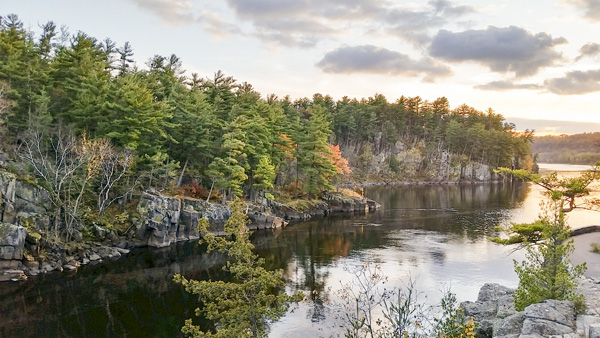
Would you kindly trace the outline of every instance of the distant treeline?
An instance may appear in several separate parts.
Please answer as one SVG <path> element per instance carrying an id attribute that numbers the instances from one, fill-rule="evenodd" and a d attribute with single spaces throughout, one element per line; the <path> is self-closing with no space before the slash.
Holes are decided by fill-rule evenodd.
<path id="1" fill-rule="evenodd" d="M 533 152 L 538 156 L 537 161 L 543 163 L 556 163 L 579 164 L 592 164 L 600 161 L 600 132 L 588 133 L 570 135 L 546 136 L 534 137 L 533 142 Z"/>

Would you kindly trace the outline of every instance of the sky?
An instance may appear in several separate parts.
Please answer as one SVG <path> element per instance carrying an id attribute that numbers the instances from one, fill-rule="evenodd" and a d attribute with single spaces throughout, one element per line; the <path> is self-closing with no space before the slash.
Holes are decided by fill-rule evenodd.
<path id="1" fill-rule="evenodd" d="M 210 78 L 219 70 L 241 82 L 248 82 L 265 97 L 271 93 L 296 99 L 319 93 L 339 99 L 345 96 L 361 99 L 381 93 L 392 103 L 401 96 L 417 96 L 430 101 L 446 96 L 453 108 L 464 103 L 483 111 L 491 108 L 521 129 L 536 129 L 536 135 L 590 132 L 600 132 L 600 0 L 521 0 L 517 1 L 445 0 L 417 1 L 371 0 L 85 0 L 0 0 L 0 15 L 17 14 L 29 29 L 36 32 L 41 24 L 51 21 L 68 28 L 71 33 L 82 31 L 100 40 L 109 38 L 121 46 L 127 41 L 132 45 L 137 66 L 142 67 L 154 55 L 178 55 L 188 73 Z"/>

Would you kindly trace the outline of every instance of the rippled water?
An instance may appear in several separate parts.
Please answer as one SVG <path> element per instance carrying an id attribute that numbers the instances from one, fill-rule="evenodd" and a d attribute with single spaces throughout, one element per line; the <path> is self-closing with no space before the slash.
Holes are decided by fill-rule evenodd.
<path id="1" fill-rule="evenodd" d="M 517 282 L 512 260 L 522 258 L 522 253 L 510 254 L 511 249 L 489 242 L 488 237 L 496 235 L 494 225 L 507 225 L 511 221 L 531 221 L 537 214 L 540 197 L 537 189 L 530 184 L 425 185 L 371 188 L 366 190 L 366 195 L 380 202 L 384 207 L 375 214 L 335 217 L 290 225 L 285 229 L 257 232 L 253 238 L 260 255 L 266 258 L 269 267 L 285 269 L 289 290 L 316 291 L 313 302 L 300 305 L 272 327 L 271 337 L 297 337 L 330 336 L 338 331 L 334 310 L 324 304 L 336 300 L 334 293 L 340 286 L 340 280 L 349 280 L 348 268 L 369 262 L 380 265 L 390 280 L 389 286 L 402 286 L 411 278 L 416 280 L 416 286 L 432 303 L 440 297 L 443 289 L 450 287 L 460 300 L 474 300 L 482 284 L 491 281 L 514 287 Z M 0 283 L 0 337 L 178 337 L 184 320 L 193 316 L 196 301 L 172 282 L 172 275 L 177 272 L 196 279 L 224 277 L 220 268 L 222 257 L 214 254 L 206 255 L 196 243 L 184 243 L 164 249 L 139 249 L 116 261 L 108 261 L 70 273 L 50 273 L 16 284 Z"/>

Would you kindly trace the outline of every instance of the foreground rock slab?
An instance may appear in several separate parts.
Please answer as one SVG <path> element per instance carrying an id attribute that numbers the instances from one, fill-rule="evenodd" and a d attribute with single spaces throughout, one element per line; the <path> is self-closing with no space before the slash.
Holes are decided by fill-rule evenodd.
<path id="1" fill-rule="evenodd" d="M 461 306 L 467 316 L 472 316 L 478 326 L 478 336 L 485 338 L 497 337 L 508 338 L 529 338 L 552 337 L 575 338 L 579 337 L 590 338 L 600 338 L 600 310 L 597 306 L 600 302 L 600 279 L 582 278 L 578 292 L 584 295 L 588 307 L 587 314 L 576 316 L 574 304 L 569 301 L 547 300 L 537 304 L 532 304 L 520 312 L 515 311 L 513 298 L 514 290 L 497 284 L 485 284 L 480 290 L 477 302 L 463 302 Z"/>

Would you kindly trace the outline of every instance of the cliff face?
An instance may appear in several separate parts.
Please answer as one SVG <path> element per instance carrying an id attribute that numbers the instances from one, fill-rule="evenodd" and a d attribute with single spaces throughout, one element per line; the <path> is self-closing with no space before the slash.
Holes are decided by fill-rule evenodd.
<path id="1" fill-rule="evenodd" d="M 420 143 L 415 146 L 408 146 L 402 141 L 398 141 L 392 146 L 385 147 L 370 143 L 352 142 L 340 145 L 343 156 L 347 158 L 354 174 L 362 180 L 371 181 L 369 180 L 416 181 L 447 183 L 454 183 L 463 181 L 476 182 L 494 181 L 503 179 L 495 173 L 489 165 L 471 161 L 467 158 L 462 158 L 443 149 L 428 149 L 424 143 Z"/>
<path id="2" fill-rule="evenodd" d="M 48 229 L 50 222 L 48 212 L 51 206 L 47 191 L 39 187 L 19 181 L 14 174 L 0 170 L 0 280 L 20 279 L 24 277 L 22 269 L 27 235 L 27 230 L 23 225 L 27 225 L 40 229 Z"/>
<path id="3" fill-rule="evenodd" d="M 138 246 L 164 247 L 180 241 L 195 239 L 200 237 L 196 227 L 201 218 L 208 219 L 210 226 L 210 231 L 216 234 L 223 234 L 223 226 L 232 213 L 229 206 L 210 203 L 202 200 L 164 196 L 154 191 L 148 191 L 143 193 L 137 208 L 140 218 L 136 223 L 134 243 Z M 319 216 L 323 217 L 333 213 L 365 213 L 372 212 L 380 207 L 377 203 L 369 199 L 344 197 L 338 194 L 328 193 L 323 196 L 323 200 L 306 210 L 297 210 L 285 205 L 266 199 L 258 204 L 248 204 L 245 209 L 250 222 L 248 226 L 251 230 L 280 228 L 288 224 L 289 220 L 304 220 Z"/>

